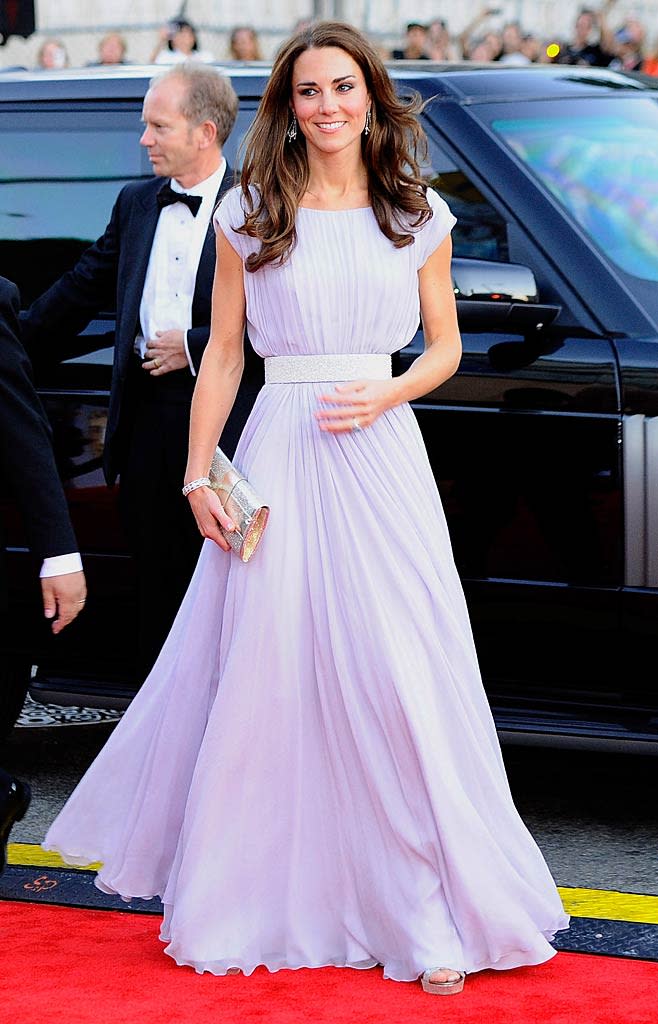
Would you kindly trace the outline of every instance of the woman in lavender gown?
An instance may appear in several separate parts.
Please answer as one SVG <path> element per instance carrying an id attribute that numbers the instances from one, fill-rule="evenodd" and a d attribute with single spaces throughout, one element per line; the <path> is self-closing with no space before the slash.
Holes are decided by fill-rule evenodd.
<path id="1" fill-rule="evenodd" d="M 248 142 L 242 187 L 229 192 L 216 214 L 217 254 L 213 326 L 194 396 L 188 469 L 189 501 L 206 542 L 185 600 L 151 675 L 48 833 L 45 844 L 75 864 L 103 861 L 97 885 L 129 898 L 161 896 L 165 909 L 162 937 L 175 962 L 220 975 L 237 969 L 383 965 L 385 976 L 402 982 L 420 978 L 429 993 L 457 993 L 467 972 L 539 964 L 555 954 L 549 940 L 568 923 L 545 861 L 515 810 L 479 672 L 466 609 L 436 486 L 409 401 L 439 387 L 459 365 L 460 345 L 450 271 L 452 215 L 444 202 L 422 182 L 415 154 L 421 133 L 413 102 L 399 99 L 373 47 L 354 28 L 322 22 L 288 40 L 277 59 Z M 271 506 L 270 522 L 260 547 L 247 565 L 231 554 L 218 526 L 230 524 L 217 496 L 202 483 L 238 387 L 245 318 L 252 344 L 266 360 L 266 379 L 234 459 Z M 410 341 L 421 313 L 427 349 L 402 376 L 391 378 L 390 355 Z"/>

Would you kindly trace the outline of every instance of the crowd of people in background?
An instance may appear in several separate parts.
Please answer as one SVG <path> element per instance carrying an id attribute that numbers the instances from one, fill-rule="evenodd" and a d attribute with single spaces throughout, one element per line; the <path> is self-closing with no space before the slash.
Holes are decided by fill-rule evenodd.
<path id="1" fill-rule="evenodd" d="M 634 16 L 627 18 L 619 27 L 611 28 L 608 17 L 616 0 L 606 0 L 599 9 L 583 7 L 578 11 L 570 39 L 542 38 L 532 32 L 526 32 L 518 21 L 510 21 L 500 29 L 492 27 L 501 14 L 501 8 L 484 6 L 459 34 L 452 34 L 445 19 L 437 18 L 427 24 L 410 22 L 399 47 L 383 51 L 382 56 L 395 60 L 431 60 L 441 62 L 466 61 L 515 65 L 538 63 L 552 63 L 606 67 L 658 75 L 658 27 L 652 41 L 644 23 Z M 224 59 L 240 61 L 263 60 L 263 46 L 255 28 L 245 25 L 235 26 L 230 35 L 226 53 L 215 53 L 201 46 L 197 30 L 190 21 L 181 18 L 169 21 L 162 27 L 150 57 L 150 63 L 168 65 L 191 59 L 206 62 Z M 100 40 L 96 59 L 89 62 L 88 67 L 128 64 L 126 41 L 119 32 L 110 32 Z M 38 53 L 38 68 L 59 69 L 70 65 L 64 42 L 50 37 L 42 43 Z M 293 29 L 301 27 L 301 21 Z"/>

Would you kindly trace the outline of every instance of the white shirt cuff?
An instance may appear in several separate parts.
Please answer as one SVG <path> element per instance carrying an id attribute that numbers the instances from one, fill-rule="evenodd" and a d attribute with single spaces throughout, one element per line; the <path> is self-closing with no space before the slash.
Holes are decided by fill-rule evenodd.
<path id="1" fill-rule="evenodd" d="M 192 375 L 196 377 L 196 371 L 189 351 L 187 338 L 188 332 L 184 330 L 184 346 L 187 359 Z"/>
<path id="2" fill-rule="evenodd" d="M 46 578 L 78 572 L 83 570 L 81 558 L 78 552 L 56 556 L 47 557 L 43 561 L 40 573 L 40 578 Z"/>

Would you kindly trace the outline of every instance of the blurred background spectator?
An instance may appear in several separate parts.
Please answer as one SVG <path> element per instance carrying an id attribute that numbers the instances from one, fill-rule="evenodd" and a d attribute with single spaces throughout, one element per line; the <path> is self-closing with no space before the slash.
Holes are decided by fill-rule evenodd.
<path id="1" fill-rule="evenodd" d="M 69 66 L 69 60 L 66 48 L 64 44 L 61 40 L 54 38 L 48 38 L 40 45 L 37 55 L 37 67 L 50 70 L 58 70 Z"/>
<path id="2" fill-rule="evenodd" d="M 190 59 L 208 63 L 215 59 L 211 52 L 200 48 L 196 30 L 190 22 L 182 18 L 176 18 L 170 20 L 161 28 L 157 44 L 151 55 L 150 63 L 166 65 L 180 63 L 186 60 Z"/>
<path id="3" fill-rule="evenodd" d="M 479 12 L 464 28 L 458 38 L 458 50 L 462 59 L 483 62 L 497 60 L 502 53 L 503 45 L 501 33 L 489 30 L 484 35 L 476 36 L 476 32 L 491 18 L 501 14 L 502 10 L 498 8 L 485 6 Z"/>
<path id="4" fill-rule="evenodd" d="M 505 24 L 502 34 L 502 51 L 497 59 L 501 64 L 514 65 L 518 66 L 530 64 L 530 59 L 523 53 L 523 36 L 519 22 L 513 21 Z"/>
<path id="5" fill-rule="evenodd" d="M 410 60 L 429 59 L 426 51 L 427 39 L 427 29 L 425 25 L 416 22 L 407 24 L 404 47 L 399 49 L 393 49 L 391 52 L 391 57 L 396 60 L 403 59 Z"/>
<path id="6" fill-rule="evenodd" d="M 455 58 L 455 50 L 451 40 L 447 22 L 438 18 L 431 21 L 427 27 L 426 38 L 426 51 L 427 55 L 431 60 L 444 62 L 454 60 Z"/>
<path id="7" fill-rule="evenodd" d="M 299 18 L 293 25 L 291 31 L 291 35 L 296 34 L 309 28 L 315 23 L 316 19 L 312 18 Z"/>
<path id="8" fill-rule="evenodd" d="M 582 0 L 585 6 L 566 0 L 551 5 L 544 0 L 520 0 L 497 7 L 487 4 L 452 8 L 448 17 L 434 17 L 425 24 L 422 17 L 433 8 L 429 3 L 417 8 L 420 19 L 408 22 L 402 42 L 395 42 L 396 13 L 404 9 L 400 0 L 390 4 L 342 5 L 344 15 L 355 14 L 357 6 L 370 26 L 372 41 L 385 59 L 492 62 L 521 65 L 551 61 L 560 63 L 656 72 L 657 51 L 646 44 L 646 27 L 658 28 L 658 0 L 643 0 L 642 17 L 631 13 L 633 0 Z M 212 62 L 216 54 L 244 62 L 271 58 L 287 35 L 314 24 L 314 18 L 292 16 L 298 0 L 283 0 L 259 7 L 258 0 L 241 0 L 240 9 L 245 21 L 227 26 L 224 19 L 229 10 L 210 6 L 209 0 L 192 0 L 178 4 L 178 14 L 161 27 L 157 46 L 153 47 L 153 18 L 162 8 L 162 0 L 144 0 L 130 10 L 130 24 L 121 25 L 112 20 L 118 15 L 113 0 L 99 0 L 92 13 L 86 0 L 68 0 L 71 9 L 80 10 L 77 19 L 56 39 L 58 0 L 43 0 L 39 9 L 42 26 L 35 34 L 26 24 L 7 35 L 2 49 L 3 10 L 15 10 L 0 0 L 0 63 L 10 67 L 35 66 L 40 43 L 39 67 L 119 65 L 132 62 L 170 64 L 189 59 Z M 187 11 L 205 12 L 203 23 L 188 20 Z M 211 48 L 202 50 L 195 24 L 201 24 L 202 36 Z M 328 14 L 339 4 L 327 1 L 322 5 Z M 130 48 L 131 61 L 126 61 L 126 45 Z M 24 4 L 21 0 L 15 9 L 23 11 Z M 107 25 L 106 35 L 100 26 Z"/>
<path id="9" fill-rule="evenodd" d="M 628 23 L 614 34 L 615 55 L 611 59 L 609 66 L 614 69 L 620 69 L 628 71 L 640 70 L 643 63 L 642 45 L 643 39 L 641 34 L 640 39 L 628 28 Z"/>
<path id="10" fill-rule="evenodd" d="M 642 71 L 647 74 L 655 76 L 658 76 L 658 40 L 657 38 L 653 51 L 650 51 L 642 66 Z"/>
<path id="11" fill-rule="evenodd" d="M 607 25 L 606 14 L 613 4 L 614 0 L 607 0 L 599 12 L 589 8 L 581 8 L 575 22 L 573 40 L 561 49 L 556 62 L 566 64 L 607 67 L 614 55 L 614 38 Z"/>
<path id="12" fill-rule="evenodd" d="M 262 53 L 258 37 L 254 28 L 249 26 L 237 26 L 232 30 L 229 42 L 229 58 L 233 60 L 246 61 L 259 61 L 263 59 Z"/>
<path id="13" fill-rule="evenodd" d="M 123 36 L 116 32 L 112 32 L 105 35 L 100 41 L 98 45 L 98 60 L 90 62 L 88 66 L 101 66 L 122 65 L 128 63 L 125 59 L 127 45 Z"/>
<path id="14" fill-rule="evenodd" d="M 545 51 L 545 47 L 537 36 L 530 33 L 524 35 L 521 42 L 521 51 L 530 63 L 539 63 L 544 59 Z"/>

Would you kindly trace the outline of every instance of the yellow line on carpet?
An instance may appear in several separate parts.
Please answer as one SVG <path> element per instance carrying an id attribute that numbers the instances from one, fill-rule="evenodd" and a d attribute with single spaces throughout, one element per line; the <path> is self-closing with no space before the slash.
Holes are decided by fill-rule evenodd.
<path id="1" fill-rule="evenodd" d="M 658 924 L 658 896 L 592 889 L 558 887 L 566 911 L 576 917 L 654 924 Z"/>
<path id="2" fill-rule="evenodd" d="M 7 861 L 9 865 L 44 867 L 66 867 L 79 870 L 97 870 L 101 865 L 97 863 L 78 868 L 66 864 L 58 853 L 45 851 L 37 844 L 16 844 L 8 844 L 8 856 Z"/>
<path id="3" fill-rule="evenodd" d="M 628 893 L 595 889 L 558 887 L 566 911 L 574 917 L 578 917 L 652 924 L 658 924 L 658 896 Z M 8 863 L 12 865 L 40 867 L 73 867 L 65 864 L 59 854 L 45 851 L 38 845 L 15 843 L 8 846 Z M 98 870 L 100 864 L 92 864 L 76 870 Z"/>

